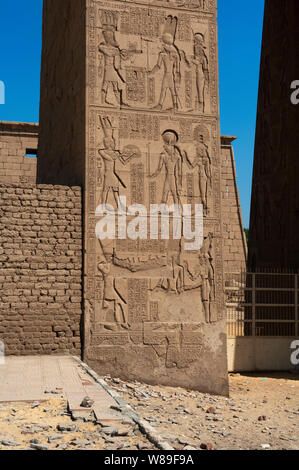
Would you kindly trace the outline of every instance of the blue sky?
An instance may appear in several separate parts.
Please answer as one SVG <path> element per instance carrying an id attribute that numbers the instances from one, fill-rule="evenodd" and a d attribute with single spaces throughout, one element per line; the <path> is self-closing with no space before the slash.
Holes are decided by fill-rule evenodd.
<path id="1" fill-rule="evenodd" d="M 238 179 L 238 183 L 245 226 L 248 226 L 250 203 L 257 97 L 263 14 L 264 0 L 252 0 L 248 1 L 232 0 L 218 0 L 219 32 L 220 111 L 221 115 L 221 134 L 234 135 L 239 138 L 234 144 Z M 0 80 L 6 84 L 6 105 L 0 105 L 0 120 L 15 121 L 38 122 L 41 39 L 42 13 L 42 0 L 32 0 L 28 2 L 24 0 L 0 0 Z"/>
<path id="2" fill-rule="evenodd" d="M 234 147 L 239 190 L 244 221 L 244 225 L 248 227 L 249 223 L 251 188 L 257 103 L 263 19 L 264 0 L 218 0 L 219 42 L 220 105 L 221 127 L 221 134 L 238 136 L 238 140 L 234 141 Z"/>

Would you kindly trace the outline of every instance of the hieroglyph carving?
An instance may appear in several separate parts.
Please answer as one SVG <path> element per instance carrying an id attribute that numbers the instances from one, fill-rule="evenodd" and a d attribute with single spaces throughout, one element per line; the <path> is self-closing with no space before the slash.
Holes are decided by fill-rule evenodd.
<path id="1" fill-rule="evenodd" d="M 217 70 L 215 62 L 210 67 L 209 52 L 209 43 L 215 39 L 215 33 L 210 22 L 206 23 L 196 21 L 193 16 L 168 14 L 162 9 L 147 9 L 143 7 L 132 8 L 128 5 L 120 11 L 116 10 L 98 9 L 98 13 L 95 18 L 97 32 L 100 33 L 97 49 L 98 53 L 98 75 L 96 79 L 98 92 L 95 96 L 95 104 L 109 107 L 143 109 L 165 110 L 175 112 L 182 112 L 209 114 L 216 109 L 217 103 L 214 93 L 217 76 Z"/>
<path id="2" fill-rule="evenodd" d="M 135 2 L 136 3 L 145 3 L 150 5 L 154 5 L 166 7 L 171 7 L 181 9 L 187 9 L 199 11 L 204 12 L 210 12 L 215 10 L 215 0 L 139 0 Z M 134 3 L 134 2 L 134 0 L 120 0 L 129 3 Z"/>
<path id="3" fill-rule="evenodd" d="M 220 138 L 218 116 L 217 42 L 216 3 L 210 0 L 97 1 L 91 0 L 88 15 L 88 143 L 86 209 L 87 224 L 86 239 L 86 295 L 92 308 L 87 357 L 104 364 L 103 371 L 122 369 L 122 374 L 144 376 L 144 367 L 153 382 L 162 376 L 166 381 L 197 386 L 202 366 L 201 358 L 209 349 L 209 342 L 214 333 L 221 351 L 224 343 L 218 338 L 222 331 L 223 307 L 223 279 L 220 174 Z M 159 230 L 166 206 L 182 208 L 188 205 L 190 209 L 187 219 L 191 228 L 196 224 L 195 206 L 203 207 L 204 222 L 201 248 L 186 248 L 190 241 L 182 228 L 184 224 L 175 212 L 168 213 L 169 237 L 163 238 Z M 106 204 L 120 237 L 97 239 L 93 231 L 104 218 L 96 206 Z M 157 231 L 150 220 L 153 205 L 157 210 Z M 151 228 L 146 236 L 140 236 L 140 224 Z M 183 371 L 182 380 L 178 378 L 177 371 Z M 132 238 L 124 225 L 130 226 Z"/>

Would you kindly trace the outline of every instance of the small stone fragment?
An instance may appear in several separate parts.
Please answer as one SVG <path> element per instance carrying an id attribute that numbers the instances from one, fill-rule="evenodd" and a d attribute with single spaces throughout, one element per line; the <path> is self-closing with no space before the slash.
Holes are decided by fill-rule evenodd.
<path id="1" fill-rule="evenodd" d="M 34 409 L 40 406 L 40 403 L 38 402 L 34 402 L 31 407 L 33 409 Z"/>
<path id="2" fill-rule="evenodd" d="M 93 401 L 90 397 L 86 396 L 83 400 L 80 406 L 84 408 L 92 408 L 92 407 L 94 404 L 94 399 Z"/>
<path id="3" fill-rule="evenodd" d="M 63 424 L 58 424 L 57 429 L 62 432 L 72 432 L 76 431 L 76 425 L 72 424 L 68 424 L 68 423 L 65 424 L 61 423 Z"/>
<path id="4" fill-rule="evenodd" d="M 268 418 L 264 415 L 258 417 L 258 421 L 266 421 L 267 419 Z"/>
<path id="5" fill-rule="evenodd" d="M 35 450 L 42 451 L 48 451 L 49 449 L 50 448 L 46 445 L 38 444 L 32 444 L 34 443 L 30 444 L 30 447 Z"/>
<path id="6" fill-rule="evenodd" d="M 210 443 L 202 443 L 200 446 L 201 449 L 204 450 L 209 450 L 209 451 L 213 450 L 213 445 Z"/>
<path id="7" fill-rule="evenodd" d="M 212 414 L 216 414 L 216 410 L 215 407 L 209 407 L 206 411 L 206 413 Z"/>

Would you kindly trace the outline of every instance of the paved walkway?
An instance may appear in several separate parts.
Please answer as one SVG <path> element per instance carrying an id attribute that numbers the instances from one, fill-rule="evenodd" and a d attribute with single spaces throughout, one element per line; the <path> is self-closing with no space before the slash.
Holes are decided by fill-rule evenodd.
<path id="1" fill-rule="evenodd" d="M 69 408 L 72 413 L 83 415 L 91 412 L 91 409 L 83 408 L 80 406 L 84 398 L 88 396 L 95 402 L 92 409 L 99 421 L 121 421 L 121 418 L 116 411 L 110 409 L 111 405 L 116 405 L 114 399 L 98 384 L 93 379 L 71 356 L 26 356 L 22 357 L 7 357 L 4 365 L 0 365 L 0 403 L 45 401 L 56 396 L 60 395 L 67 399 Z"/>

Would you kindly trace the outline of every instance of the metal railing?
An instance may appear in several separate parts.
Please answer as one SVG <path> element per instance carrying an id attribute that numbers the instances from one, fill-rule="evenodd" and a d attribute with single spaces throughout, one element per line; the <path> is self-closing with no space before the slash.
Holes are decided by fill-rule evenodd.
<path id="1" fill-rule="evenodd" d="M 232 338 L 237 337 L 251 337 L 255 336 L 270 337 L 297 337 L 299 332 L 298 300 L 299 278 L 298 272 L 266 270 L 259 272 L 248 272 L 244 271 L 226 274 L 225 279 L 226 304 L 227 316 L 227 335 Z"/>

